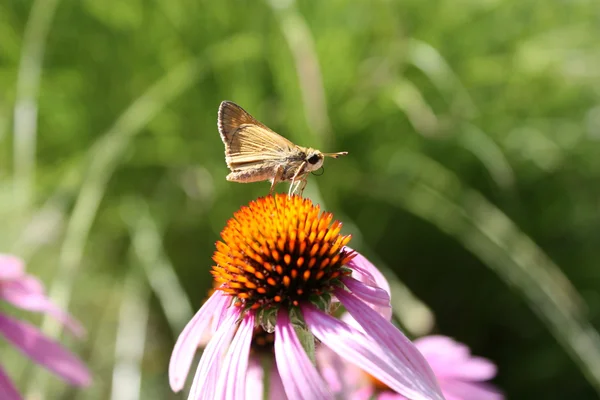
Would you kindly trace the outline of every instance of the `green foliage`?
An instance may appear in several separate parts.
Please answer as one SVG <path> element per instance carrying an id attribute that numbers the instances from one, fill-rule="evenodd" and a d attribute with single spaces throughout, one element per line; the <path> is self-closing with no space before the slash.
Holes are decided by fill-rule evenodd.
<path id="1" fill-rule="evenodd" d="M 324 176 L 311 176 L 305 192 L 344 222 L 346 231 L 355 234 L 351 246 L 386 265 L 397 287 L 408 286 L 417 299 L 394 304 L 403 326 L 415 326 L 410 309 L 430 309 L 435 315 L 434 331 L 454 337 L 499 364 L 497 383 L 512 399 L 593 399 L 600 390 L 599 306 L 600 174 L 600 52 L 597 5 L 593 2 L 475 1 L 318 1 L 268 0 L 264 2 L 164 0 L 12 1 L 0 3 L 0 236 L 0 250 L 26 257 L 30 271 L 44 279 L 54 299 L 67 307 L 90 331 L 84 343 L 63 339 L 87 361 L 95 375 L 95 385 L 85 392 L 71 391 L 12 352 L 2 361 L 21 388 L 46 391 L 48 398 L 107 399 L 116 367 L 126 364 L 141 374 L 141 397 L 162 399 L 171 397 L 165 373 L 174 339 L 211 289 L 211 256 L 220 231 L 237 208 L 268 192 L 268 182 L 244 185 L 224 181 L 227 171 L 216 126 L 216 113 L 220 100 L 234 100 L 273 129 L 297 143 L 327 151 L 349 151 L 349 157 L 326 161 Z M 144 343 L 143 353 L 123 356 L 116 344 L 123 338 Z M 55 336 L 61 328 L 44 320 L 44 330 Z"/>

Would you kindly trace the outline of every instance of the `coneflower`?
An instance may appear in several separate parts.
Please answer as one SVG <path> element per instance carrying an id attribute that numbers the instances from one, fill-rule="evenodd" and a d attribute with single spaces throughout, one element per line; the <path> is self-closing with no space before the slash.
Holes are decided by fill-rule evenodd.
<path id="1" fill-rule="evenodd" d="M 376 269 L 355 251 L 346 247 L 351 237 L 340 234 L 342 224 L 310 201 L 297 196 L 276 195 L 258 199 L 237 211 L 221 233 L 222 241 L 217 242 L 213 259 L 216 264 L 212 271 L 217 289 L 183 330 L 176 343 L 170 360 L 169 377 L 171 388 L 177 392 L 183 388 L 199 343 L 207 330 L 215 330 L 201 357 L 190 391 L 189 399 L 227 399 L 262 398 L 262 393 L 248 393 L 246 385 L 251 346 L 256 326 L 274 335 L 273 349 L 276 369 L 286 395 L 291 400 L 333 399 L 332 393 L 314 365 L 314 338 L 347 361 L 354 364 L 408 399 L 443 399 L 435 378 L 427 363 L 411 342 L 380 313 L 382 309 L 389 308 L 389 297 L 386 291 L 377 286 Z M 337 304 L 343 305 L 361 325 L 361 330 L 349 325 L 330 314 Z M 352 277 L 353 273 L 364 277 L 363 282 Z M 250 366 L 251 373 L 258 370 Z"/>

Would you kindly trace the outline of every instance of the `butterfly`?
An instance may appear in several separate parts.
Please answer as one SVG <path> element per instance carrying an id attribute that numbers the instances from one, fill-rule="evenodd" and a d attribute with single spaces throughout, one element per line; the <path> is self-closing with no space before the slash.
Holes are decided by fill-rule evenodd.
<path id="1" fill-rule="evenodd" d="M 225 156 L 227 165 L 232 172 L 225 177 L 229 181 L 245 183 L 264 181 L 270 181 L 271 185 L 269 194 L 272 194 L 277 183 L 287 181 L 291 182 L 288 195 L 297 194 L 301 195 L 306 185 L 308 174 L 321 168 L 325 157 L 338 158 L 348 152 L 324 153 L 316 149 L 299 146 L 278 134 L 257 120 L 241 107 L 231 101 L 223 101 L 220 105 L 218 112 L 218 129 L 222 140 L 225 146 Z"/>

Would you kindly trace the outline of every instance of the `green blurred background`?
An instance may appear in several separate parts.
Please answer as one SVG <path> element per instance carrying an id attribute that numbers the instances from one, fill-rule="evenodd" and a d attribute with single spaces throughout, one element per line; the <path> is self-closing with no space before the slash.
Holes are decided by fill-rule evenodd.
<path id="1" fill-rule="evenodd" d="M 393 281 L 396 318 L 410 336 L 441 332 L 469 345 L 475 353 L 492 359 L 500 366 L 496 383 L 512 399 L 594 399 L 600 391 L 600 342 L 596 328 L 600 323 L 600 40 L 599 9 L 596 1 L 470 0 L 248 1 L 136 0 L 11 0 L 0 3 L 0 248 L 25 258 L 30 271 L 44 279 L 54 300 L 69 309 L 89 329 L 87 340 L 78 343 L 65 334 L 60 338 L 83 357 L 94 372 L 94 385 L 86 391 L 71 390 L 6 346 L 1 347 L 3 364 L 30 398 L 99 399 L 173 399 L 165 374 L 173 342 L 191 314 L 200 306 L 210 286 L 211 255 L 224 223 L 238 207 L 268 192 L 269 183 L 241 184 L 227 182 L 222 143 L 216 128 L 216 112 L 221 99 L 234 100 L 267 125 L 298 144 L 330 151 L 349 151 L 349 157 L 326 161 L 324 176 L 311 176 L 305 193 L 342 220 L 354 247 L 375 261 Z M 52 321 L 33 317 L 51 336 L 62 334 Z"/>

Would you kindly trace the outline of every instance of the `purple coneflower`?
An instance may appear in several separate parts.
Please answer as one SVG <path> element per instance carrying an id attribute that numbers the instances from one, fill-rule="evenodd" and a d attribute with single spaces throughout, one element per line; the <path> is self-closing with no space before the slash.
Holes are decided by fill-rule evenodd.
<path id="1" fill-rule="evenodd" d="M 59 344 L 44 335 L 35 327 L 27 322 L 21 321 L 7 315 L 0 314 L 0 334 L 18 350 L 30 358 L 70 384 L 78 386 L 87 386 L 91 381 L 90 372 L 80 360 Z M 14 256 L 0 254 L 0 300 L 7 302 L 18 308 L 29 311 L 48 313 L 66 325 L 74 334 L 79 335 L 83 334 L 83 328 L 67 314 L 54 305 L 46 296 L 41 282 L 34 277 L 25 273 L 23 262 Z M 19 400 L 21 396 L 0 364 L 0 400 Z"/>
<path id="2" fill-rule="evenodd" d="M 468 347 L 446 336 L 432 335 L 415 340 L 414 344 L 428 362 L 437 378 L 443 394 L 447 400 L 503 400 L 504 396 L 493 386 L 486 382 L 496 376 L 496 367 L 494 363 L 484 358 L 472 356 Z M 406 398 L 370 374 L 365 372 L 356 366 L 346 362 L 327 348 L 318 348 L 318 354 L 319 366 L 332 391 L 338 399 L 361 400 L 405 400 Z M 344 315 L 342 319 L 352 325 L 356 324 L 349 315 Z"/>
<path id="3" fill-rule="evenodd" d="M 276 373 L 271 376 L 271 392 L 279 381 L 288 399 L 333 399 L 333 395 L 314 365 L 314 338 L 344 359 L 354 364 L 410 399 L 443 399 L 434 375 L 424 358 L 407 338 L 379 313 L 389 307 L 389 295 L 377 285 L 378 271 L 359 254 L 346 247 L 351 237 L 341 235 L 341 222 L 333 220 L 333 214 L 323 212 L 309 200 L 296 196 L 277 195 L 257 199 L 234 214 L 221 234 L 223 241 L 216 244 L 217 249 L 213 257 L 216 264 L 212 271 L 217 289 L 180 334 L 171 357 L 169 375 L 171 388 L 176 392 L 183 388 L 197 348 L 206 331 L 215 331 L 203 353 L 191 387 L 189 399 L 262 399 L 261 387 L 249 393 L 246 385 L 247 377 L 263 373 L 256 365 L 256 358 L 250 359 L 250 351 L 256 326 L 274 335 L 273 345 Z M 340 303 L 357 319 L 362 329 L 357 329 L 330 315 L 333 305 Z M 363 276 L 363 282 L 352 277 L 353 273 Z"/>

